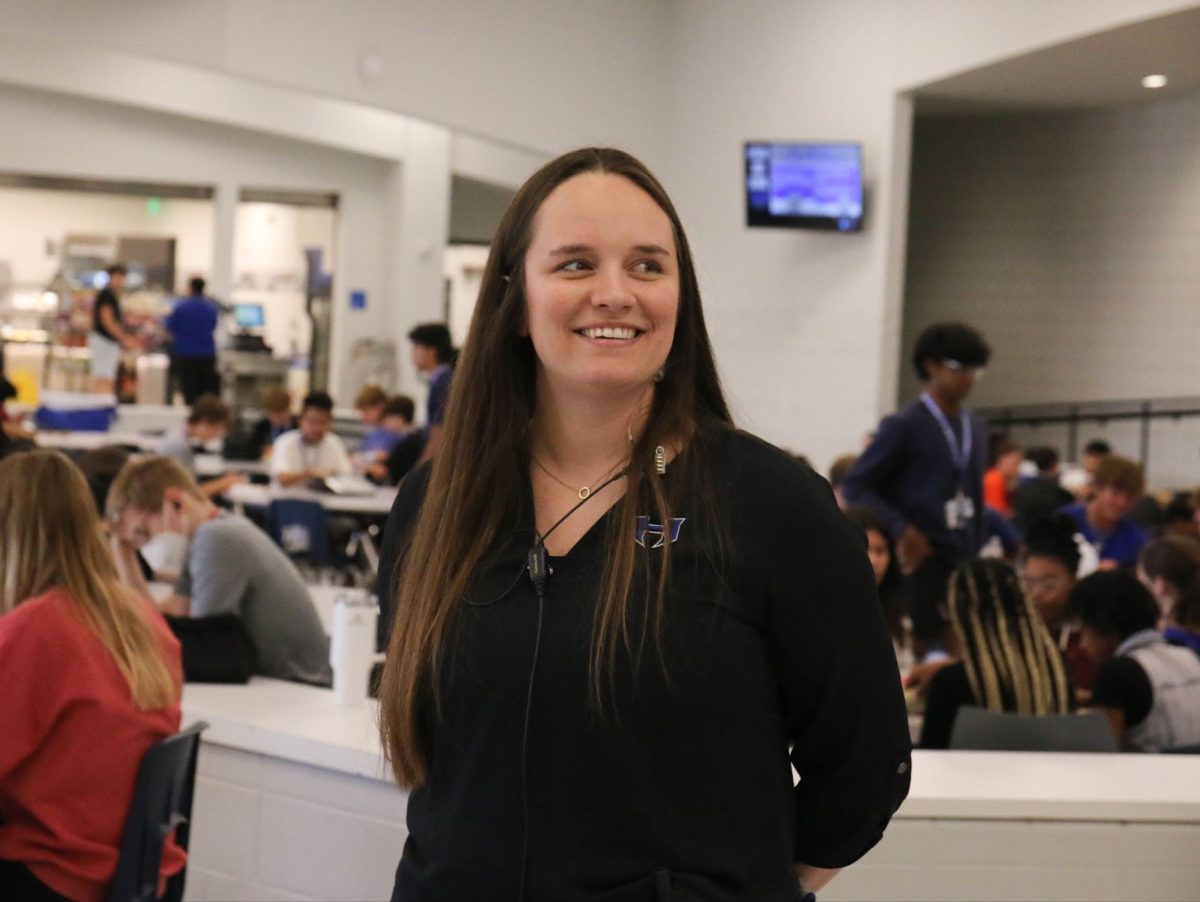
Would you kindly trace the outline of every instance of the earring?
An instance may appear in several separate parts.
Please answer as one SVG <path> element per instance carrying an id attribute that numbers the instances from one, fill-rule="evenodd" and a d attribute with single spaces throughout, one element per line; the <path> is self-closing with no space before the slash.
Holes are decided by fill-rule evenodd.
<path id="1" fill-rule="evenodd" d="M 665 475 L 667 467 L 667 456 L 664 446 L 660 445 L 655 448 L 654 454 L 656 473 L 661 476 Z"/>
<path id="2" fill-rule="evenodd" d="M 655 382 L 661 382 L 665 377 L 665 365 L 658 369 L 654 375 L 653 380 Z"/>

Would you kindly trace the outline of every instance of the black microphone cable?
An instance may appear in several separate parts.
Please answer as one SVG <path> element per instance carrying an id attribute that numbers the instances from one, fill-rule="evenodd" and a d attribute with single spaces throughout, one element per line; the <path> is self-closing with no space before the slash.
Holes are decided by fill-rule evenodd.
<path id="1" fill-rule="evenodd" d="M 563 515 L 543 534 L 535 534 L 535 543 L 528 552 L 526 570 L 537 595 L 538 609 L 534 648 L 531 663 L 523 722 L 521 757 L 521 783 L 523 830 L 523 840 L 518 902 L 524 902 L 528 860 L 529 830 L 529 811 L 527 765 L 528 743 L 534 685 L 543 627 L 546 582 L 553 571 L 548 567 L 545 540 L 566 520 L 601 491 L 626 475 L 627 469 L 622 469 L 598 486 Z"/>

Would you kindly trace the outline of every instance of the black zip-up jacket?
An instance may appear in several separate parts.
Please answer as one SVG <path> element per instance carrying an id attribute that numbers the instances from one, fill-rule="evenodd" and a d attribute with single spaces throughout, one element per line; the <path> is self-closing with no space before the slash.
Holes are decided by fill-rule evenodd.
<path id="1" fill-rule="evenodd" d="M 908 791 L 911 763 L 907 721 L 895 659 L 860 531 L 840 514 L 826 482 L 782 452 L 745 433 L 709 429 L 698 439 L 720 497 L 719 526 L 726 538 L 722 576 L 701 544 L 703 512 L 682 506 L 672 558 L 662 664 L 651 649 L 639 661 L 622 654 L 616 667 L 616 713 L 599 719 L 588 703 L 588 658 L 594 593 L 601 578 L 608 513 L 564 556 L 551 559 L 526 751 L 527 799 L 522 790 L 523 727 L 538 615 L 537 595 L 522 571 L 533 533 L 531 504 L 518 518 L 528 529 L 500 542 L 461 613 L 444 682 L 443 717 L 426 712 L 429 780 L 410 794 L 407 839 L 392 898 L 412 902 L 518 900 L 528 804 L 525 899 L 540 902 L 638 902 L 662 899 L 798 900 L 794 862 L 841 868 L 872 848 Z M 428 467 L 405 480 L 386 529 L 379 586 L 390 586 L 395 567 L 421 565 L 400 556 L 427 489 Z M 651 553 L 672 534 L 651 520 L 629 530 Z M 793 787 L 792 765 L 802 779 Z"/>

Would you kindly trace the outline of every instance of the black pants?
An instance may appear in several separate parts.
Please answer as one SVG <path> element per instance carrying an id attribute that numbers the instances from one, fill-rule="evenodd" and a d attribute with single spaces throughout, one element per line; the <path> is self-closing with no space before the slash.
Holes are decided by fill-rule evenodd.
<path id="1" fill-rule="evenodd" d="M 215 357 L 187 357 L 179 356 L 174 358 L 173 368 L 186 404 L 190 406 L 199 397 L 204 394 L 220 394 L 220 378 L 217 370 Z"/>
<path id="2" fill-rule="evenodd" d="M 68 898 L 59 894 L 45 885 L 34 876 L 23 863 L 0 859 L 0 900 L 20 900 L 20 902 L 71 902 Z"/>
<path id="3" fill-rule="evenodd" d="M 905 581 L 905 586 L 915 639 L 927 647 L 942 640 L 948 622 L 946 602 L 949 577 L 956 564 L 931 554 Z"/>

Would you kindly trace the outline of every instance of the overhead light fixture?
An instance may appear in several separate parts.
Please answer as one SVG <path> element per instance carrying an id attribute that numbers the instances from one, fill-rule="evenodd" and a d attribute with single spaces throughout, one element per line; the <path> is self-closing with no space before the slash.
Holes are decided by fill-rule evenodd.
<path id="1" fill-rule="evenodd" d="M 1147 76 L 1142 79 L 1142 84 L 1144 88 L 1151 89 L 1156 89 L 1164 87 L 1167 83 L 1167 76 L 1160 74 L 1153 74 Z"/>

